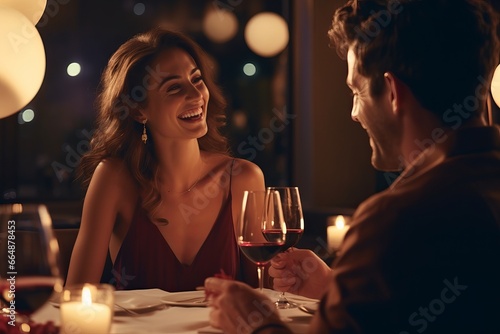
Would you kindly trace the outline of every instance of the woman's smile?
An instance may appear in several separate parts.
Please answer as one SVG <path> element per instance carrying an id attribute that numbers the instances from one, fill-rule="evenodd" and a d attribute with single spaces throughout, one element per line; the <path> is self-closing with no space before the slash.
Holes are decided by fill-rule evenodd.
<path id="1" fill-rule="evenodd" d="M 204 119 L 203 114 L 203 108 L 201 105 L 200 107 L 193 109 L 188 110 L 185 112 L 181 113 L 178 117 L 180 120 L 190 122 L 194 122 L 199 121 Z"/>

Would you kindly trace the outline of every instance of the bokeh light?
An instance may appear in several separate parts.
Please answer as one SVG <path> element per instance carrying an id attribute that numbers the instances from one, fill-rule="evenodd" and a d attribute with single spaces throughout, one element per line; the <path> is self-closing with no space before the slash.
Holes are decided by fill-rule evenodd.
<path id="1" fill-rule="evenodd" d="M 69 64 L 67 68 L 67 73 L 68 75 L 73 77 L 79 75 L 81 71 L 81 67 L 79 63 L 74 62 L 70 64 Z"/>
<path id="2" fill-rule="evenodd" d="M 240 129 L 244 129 L 247 127 L 248 119 L 248 118 L 245 112 L 241 110 L 236 110 L 232 116 L 232 122 L 233 126 Z"/>
<path id="3" fill-rule="evenodd" d="M 238 22 L 235 14 L 229 11 L 220 9 L 218 10 L 209 10 L 206 14 L 203 20 L 203 30 L 205 34 L 208 38 L 214 42 L 219 43 L 223 43 L 228 41 L 233 38 L 236 34 L 238 29 Z"/>
<path id="4" fill-rule="evenodd" d="M 23 111 L 19 113 L 18 118 L 18 122 L 19 124 L 23 124 L 31 122 L 34 119 L 35 115 L 34 110 L 28 108 Z"/>
<path id="5" fill-rule="evenodd" d="M 134 5 L 133 10 L 134 14 L 139 16 L 144 14 L 145 10 L 145 4 L 140 2 L 139 2 Z"/>
<path id="6" fill-rule="evenodd" d="M 250 76 L 252 76 L 256 74 L 256 66 L 254 64 L 250 63 L 246 63 L 243 67 L 243 71 L 245 75 Z"/>
<path id="7" fill-rule="evenodd" d="M 43 81 L 45 75 L 46 63 L 45 50 L 43 42 L 37 29 L 22 13 L 13 8 L 6 7 L 0 5 L 0 45 L 0 52 L 1 56 L 0 67 L 0 119 L 11 115 L 17 112 L 26 106 L 36 95 Z M 29 1 L 19 1 L 27 4 Z"/>
<path id="8" fill-rule="evenodd" d="M 272 57 L 284 50 L 288 43 L 289 39 L 289 35 L 288 26 L 285 20 L 278 14 L 270 12 L 263 12 L 252 17 L 246 25 L 244 37 L 247 44 L 252 51 L 263 57 Z"/>
<path id="9" fill-rule="evenodd" d="M 492 96 L 496 104 L 500 107 L 500 65 L 498 65 L 496 69 L 492 80 L 491 89 Z"/>

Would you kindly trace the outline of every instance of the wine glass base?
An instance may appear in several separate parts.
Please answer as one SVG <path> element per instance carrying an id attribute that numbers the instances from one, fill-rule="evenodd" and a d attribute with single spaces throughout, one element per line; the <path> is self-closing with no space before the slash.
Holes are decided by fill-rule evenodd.
<path id="1" fill-rule="evenodd" d="M 297 306 L 295 303 L 289 302 L 286 298 L 282 299 L 280 298 L 279 300 L 275 302 L 275 305 L 277 309 L 287 309 L 296 308 Z"/>

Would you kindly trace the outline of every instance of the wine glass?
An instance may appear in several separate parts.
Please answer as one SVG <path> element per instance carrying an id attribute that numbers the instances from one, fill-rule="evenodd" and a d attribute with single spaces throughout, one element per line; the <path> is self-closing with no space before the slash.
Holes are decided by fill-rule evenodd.
<path id="1" fill-rule="evenodd" d="M 289 248 L 295 246 L 301 237 L 304 231 L 304 223 L 302 206 L 298 187 L 268 187 L 267 191 L 277 191 L 280 195 L 282 205 L 282 209 L 287 231 L 286 240 L 285 244 L 281 247 L 280 251 L 285 251 Z M 296 307 L 296 304 L 289 302 L 285 296 L 285 292 L 281 292 L 276 303 L 277 308 L 284 309 Z"/>
<path id="2" fill-rule="evenodd" d="M 60 292 L 62 288 L 62 280 L 59 272 L 58 261 L 58 244 L 52 233 L 52 222 L 46 206 L 42 204 L 17 204 L 0 204 L 0 301 L 4 303 L 3 316 L 8 318 L 9 324 L 21 323 L 29 323 L 31 314 L 40 308 L 50 297 L 54 291 Z"/>
<path id="3" fill-rule="evenodd" d="M 245 191 L 243 197 L 241 215 L 238 230 L 238 245 L 245 256 L 251 261 L 257 265 L 257 269 L 259 284 L 259 290 L 263 292 L 263 277 L 265 265 L 279 252 L 286 239 L 286 227 L 284 223 L 279 192 L 263 191 Z"/>

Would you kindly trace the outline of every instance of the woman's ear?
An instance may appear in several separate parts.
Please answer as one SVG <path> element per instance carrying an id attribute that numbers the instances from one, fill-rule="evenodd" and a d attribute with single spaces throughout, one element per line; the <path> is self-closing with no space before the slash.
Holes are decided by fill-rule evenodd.
<path id="1" fill-rule="evenodd" d="M 405 84 L 390 72 L 385 72 L 384 76 L 386 87 L 388 91 L 388 96 L 390 100 L 391 106 L 394 114 L 398 114 L 401 113 L 403 104 L 405 99 L 405 91 L 406 87 Z"/>
<path id="2" fill-rule="evenodd" d="M 145 114 L 140 110 L 134 110 L 133 112 L 132 110 L 132 115 L 131 115 L 135 121 L 140 122 L 138 123 L 143 123 L 147 118 Z"/>

